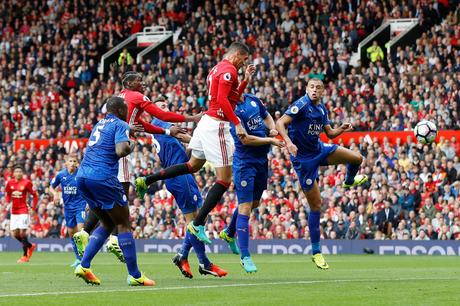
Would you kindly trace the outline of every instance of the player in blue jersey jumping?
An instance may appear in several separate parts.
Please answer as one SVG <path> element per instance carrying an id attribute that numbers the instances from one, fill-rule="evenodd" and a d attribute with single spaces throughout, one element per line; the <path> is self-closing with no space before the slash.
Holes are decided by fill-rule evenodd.
<path id="1" fill-rule="evenodd" d="M 235 113 L 248 134 L 242 141 L 236 134 L 234 127 L 231 128 L 231 133 L 233 137 L 235 145 L 233 168 L 233 179 L 239 204 L 233 215 L 229 227 L 219 233 L 220 238 L 227 242 L 233 253 L 240 254 L 242 267 L 249 273 L 257 272 L 257 268 L 252 259 L 249 252 L 249 221 L 250 215 L 253 209 L 259 206 L 259 202 L 263 192 L 267 188 L 268 170 L 268 160 L 267 155 L 270 149 L 270 145 L 283 147 L 284 143 L 276 138 L 266 137 L 268 132 L 269 136 L 274 136 L 278 135 L 274 121 L 270 114 L 266 111 L 265 107 L 256 96 L 248 94 L 243 94 L 243 101 L 238 103 L 235 110 Z M 235 232 L 238 237 L 238 246 L 235 237 Z"/>
<path id="2" fill-rule="evenodd" d="M 85 221 L 85 215 L 86 203 L 85 201 L 77 190 L 76 178 L 78 161 L 75 155 L 68 155 L 66 159 L 66 168 L 62 170 L 52 179 L 50 184 L 51 186 L 50 190 L 55 196 L 59 197 L 58 193 L 54 191 L 59 185 L 62 192 L 62 198 L 64 205 L 64 215 L 68 234 L 71 238 L 72 245 L 76 258 L 75 262 L 70 267 L 75 267 L 80 264 L 81 259 L 76 245 L 72 237 L 77 232 L 81 230 Z"/>
<path id="3" fill-rule="evenodd" d="M 107 115 L 95 125 L 90 136 L 82 163 L 77 175 L 77 186 L 79 191 L 88 204 L 90 208 L 97 216 L 101 222 L 100 226 L 94 230 L 89 238 L 89 242 L 86 248 L 80 265 L 76 267 L 75 274 L 87 283 L 99 285 L 100 281 L 93 273 L 90 268 L 91 261 L 100 249 L 115 227 L 118 227 L 118 241 L 126 262 L 128 273 L 127 284 L 133 286 L 152 286 L 156 284 L 139 271 L 137 264 L 135 240 L 133 238 L 129 218 L 129 211 L 127 197 L 122 186 L 117 177 L 118 171 L 118 162 L 119 158 L 126 156 L 132 152 L 136 142 L 129 139 L 130 133 L 130 126 L 125 122 L 127 114 L 127 107 L 122 97 L 110 97 L 107 103 Z"/>
<path id="4" fill-rule="evenodd" d="M 202 204 L 203 200 L 195 180 L 191 174 L 187 174 L 164 180 L 166 187 L 172 194 L 185 217 L 187 224 L 193 221 L 199 210 Z M 188 256 L 192 246 L 199 260 L 199 273 L 205 275 L 207 274 L 219 277 L 227 276 L 227 272 L 211 262 L 205 254 L 205 244 L 194 235 L 186 231 L 185 237 L 180 252 L 172 260 L 186 278 L 193 278 L 188 260 Z M 189 158 L 184 147 L 178 139 L 171 136 L 158 134 L 152 136 L 154 146 L 163 168 L 187 162 Z M 162 121 L 158 119 L 154 119 L 151 123 L 156 126 L 166 129 L 170 128 L 173 124 Z M 156 105 L 163 110 L 167 110 L 167 102 L 163 99 L 156 99 Z M 182 134 L 177 137 L 183 142 L 188 143 L 192 137 L 187 134 Z"/>
<path id="5" fill-rule="evenodd" d="M 369 179 L 364 175 L 356 175 L 363 160 L 362 154 L 334 144 L 324 144 L 320 139 L 320 133 L 324 131 L 331 140 L 343 133 L 353 129 L 350 123 L 345 123 L 336 129 L 332 128 L 328 116 L 328 111 L 321 101 L 324 85 L 321 80 L 315 78 L 308 81 L 306 95 L 299 99 L 290 106 L 286 112 L 276 123 L 276 128 L 284 139 L 301 186 L 310 206 L 310 211 L 308 217 L 308 224 L 312 246 L 312 260 L 320 269 L 329 269 L 328 265 L 321 253 L 320 240 L 320 216 L 321 202 L 320 190 L 317 182 L 319 166 L 343 164 L 347 164 L 347 175 L 342 187 L 347 188 L 364 184 Z"/>

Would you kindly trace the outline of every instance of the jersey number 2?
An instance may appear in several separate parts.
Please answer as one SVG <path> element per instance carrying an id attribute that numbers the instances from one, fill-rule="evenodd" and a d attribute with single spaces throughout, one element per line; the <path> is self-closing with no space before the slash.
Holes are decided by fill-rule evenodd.
<path id="1" fill-rule="evenodd" d="M 91 146 L 95 145 L 99 140 L 101 135 L 100 132 L 104 127 L 104 125 L 100 125 L 98 126 L 97 126 L 92 136 L 92 137 L 96 138 L 93 140 L 89 139 L 88 145 Z"/>

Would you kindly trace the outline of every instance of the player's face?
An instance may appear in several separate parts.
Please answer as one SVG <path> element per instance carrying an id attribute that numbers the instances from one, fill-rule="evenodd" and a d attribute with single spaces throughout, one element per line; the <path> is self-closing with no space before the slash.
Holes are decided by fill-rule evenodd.
<path id="1" fill-rule="evenodd" d="M 307 90 L 306 90 L 308 95 L 312 101 L 318 101 L 321 97 L 324 90 L 324 86 L 322 82 L 318 80 L 311 80 L 307 85 Z"/>
<path id="2" fill-rule="evenodd" d="M 74 172 L 76 169 L 78 162 L 76 158 L 72 157 L 68 158 L 66 162 L 67 168 L 69 172 Z"/>
<path id="3" fill-rule="evenodd" d="M 158 101 L 154 104 L 156 104 L 156 106 L 165 111 L 168 111 L 168 106 L 166 102 L 164 101 Z"/>
<path id="4" fill-rule="evenodd" d="M 140 92 L 144 92 L 145 88 L 145 84 L 141 76 L 139 76 L 131 82 L 131 86 L 132 90 Z"/>
<path id="5" fill-rule="evenodd" d="M 245 63 L 248 59 L 249 58 L 249 54 L 245 53 L 237 53 L 237 55 L 235 57 L 235 66 L 237 69 L 237 70 L 241 68 Z"/>
<path id="6" fill-rule="evenodd" d="M 124 105 L 120 107 L 118 111 L 118 116 L 121 120 L 126 121 L 127 119 L 127 117 L 128 109 L 126 105 Z"/>
<path id="7" fill-rule="evenodd" d="M 23 177 L 23 173 L 22 169 L 18 168 L 14 169 L 14 176 L 16 180 L 18 180 L 22 178 Z"/>

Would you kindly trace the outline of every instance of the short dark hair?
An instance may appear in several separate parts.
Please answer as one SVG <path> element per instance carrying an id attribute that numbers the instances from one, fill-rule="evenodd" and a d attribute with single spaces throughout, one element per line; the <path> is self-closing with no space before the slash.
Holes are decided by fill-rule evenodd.
<path id="1" fill-rule="evenodd" d="M 243 43 L 237 42 L 233 42 L 229 47 L 227 51 L 227 53 L 234 53 L 234 52 L 250 54 L 250 50 L 248 46 Z"/>
<path id="2" fill-rule="evenodd" d="M 126 107 L 125 103 L 123 98 L 116 96 L 112 96 L 107 100 L 106 107 L 108 113 L 118 113 L 118 109 L 121 107 Z"/>
<path id="3" fill-rule="evenodd" d="M 16 164 L 13 166 L 13 170 L 20 169 L 23 171 L 24 171 L 24 167 L 20 164 Z"/>
<path id="4" fill-rule="evenodd" d="M 129 71 L 125 73 L 124 73 L 122 77 L 122 85 L 123 87 L 127 87 L 128 83 L 133 81 L 137 78 L 142 78 L 142 75 L 139 73 L 135 71 Z"/>

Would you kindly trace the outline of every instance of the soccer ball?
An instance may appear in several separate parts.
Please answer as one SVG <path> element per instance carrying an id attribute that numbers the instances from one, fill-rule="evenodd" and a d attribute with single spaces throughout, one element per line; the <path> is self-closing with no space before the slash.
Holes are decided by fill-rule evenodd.
<path id="1" fill-rule="evenodd" d="M 432 143 L 435 139 L 437 135 L 437 128 L 435 124 L 430 121 L 424 120 L 423 120 L 416 125 L 414 129 L 414 134 L 419 143 L 425 144 L 429 144 Z"/>

